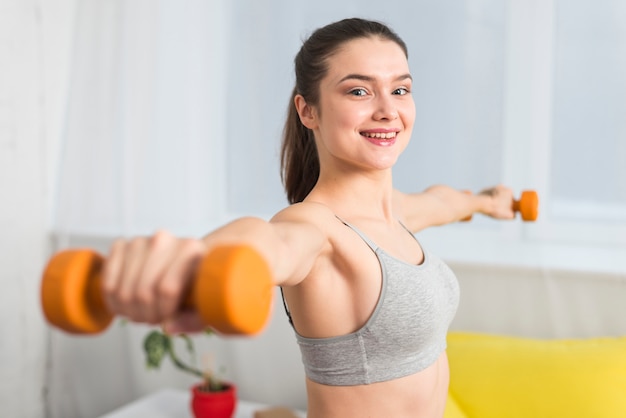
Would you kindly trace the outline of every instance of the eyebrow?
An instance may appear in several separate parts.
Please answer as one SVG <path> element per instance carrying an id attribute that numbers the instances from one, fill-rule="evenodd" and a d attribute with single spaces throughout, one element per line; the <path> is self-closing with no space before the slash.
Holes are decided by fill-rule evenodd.
<path id="1" fill-rule="evenodd" d="M 374 80 L 374 78 L 370 76 L 359 74 L 349 74 L 345 76 L 336 84 L 339 84 L 347 80 L 357 80 L 366 81 L 370 82 Z M 394 79 L 394 81 L 399 81 L 403 80 L 408 79 L 412 80 L 412 76 L 408 73 L 399 76 Z"/>

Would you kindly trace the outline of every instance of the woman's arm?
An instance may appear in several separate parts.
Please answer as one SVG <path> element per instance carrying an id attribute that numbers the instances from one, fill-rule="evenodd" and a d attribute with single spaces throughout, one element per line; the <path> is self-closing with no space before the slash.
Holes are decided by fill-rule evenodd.
<path id="1" fill-rule="evenodd" d="M 444 185 L 434 185 L 419 193 L 408 194 L 396 191 L 395 202 L 406 225 L 412 232 L 417 232 L 431 226 L 437 226 L 459 221 L 471 216 L 477 212 L 498 219 L 513 219 L 515 215 L 513 208 L 513 195 L 510 188 L 500 185 L 485 189 L 477 194 L 471 194 L 464 191 L 460 191 Z"/>
<path id="2" fill-rule="evenodd" d="M 320 219 L 315 208 L 308 205 L 294 205 L 282 211 L 270 221 L 249 217 L 235 220 L 210 233 L 201 239 L 179 238 L 163 231 L 149 237 L 139 237 L 128 240 L 119 240 L 115 242 L 105 262 L 103 274 L 103 288 L 106 301 L 112 313 L 126 317 L 133 321 L 153 324 L 166 323 L 169 332 L 200 331 L 204 326 L 195 312 L 181 312 L 180 308 L 183 297 L 192 284 L 196 267 L 203 256 L 218 246 L 238 244 L 251 246 L 264 258 L 276 285 L 295 285 L 305 278 L 328 241 L 318 224 L 307 221 Z"/>
<path id="3" fill-rule="evenodd" d="M 306 277 L 328 240 L 321 223 L 328 215 L 320 212 L 323 208 L 319 205 L 299 203 L 291 206 L 278 213 L 268 222 L 258 218 L 242 218 L 230 223 L 206 236 L 203 240 L 208 250 L 218 245 L 231 244 L 246 244 L 251 246 L 265 258 L 273 275 L 274 283 L 278 285 L 295 285 Z"/>

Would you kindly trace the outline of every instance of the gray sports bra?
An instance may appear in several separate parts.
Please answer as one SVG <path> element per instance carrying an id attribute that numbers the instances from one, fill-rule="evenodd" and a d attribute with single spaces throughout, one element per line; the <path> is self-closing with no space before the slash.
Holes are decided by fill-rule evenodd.
<path id="1" fill-rule="evenodd" d="M 359 234 L 377 256 L 382 270 L 382 287 L 380 296 L 372 314 L 362 328 L 350 334 L 328 338 L 306 338 L 295 332 L 307 377 L 318 383 L 335 386 L 368 384 L 395 379 L 421 371 L 434 363 L 446 347 L 446 337 L 449 325 L 457 310 L 459 299 L 459 289 L 457 280 L 450 268 L 433 255 L 424 250 L 424 262 L 419 265 L 411 265 L 386 253 L 355 227 L 343 222 Z M 291 323 L 291 316 L 285 303 L 285 307 Z"/>

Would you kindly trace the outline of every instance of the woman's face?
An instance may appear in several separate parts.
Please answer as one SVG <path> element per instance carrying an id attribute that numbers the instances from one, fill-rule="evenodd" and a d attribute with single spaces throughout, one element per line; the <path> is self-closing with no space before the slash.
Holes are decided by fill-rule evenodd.
<path id="1" fill-rule="evenodd" d="M 415 118 L 415 107 L 411 92 L 412 82 L 406 57 L 402 49 L 394 42 L 373 37 L 353 40 L 346 43 L 328 60 L 328 73 L 320 84 L 319 104 L 311 109 L 308 127 L 314 131 L 322 168 L 339 164 L 342 168 L 352 167 L 362 170 L 380 170 L 392 167 L 409 142 Z"/>

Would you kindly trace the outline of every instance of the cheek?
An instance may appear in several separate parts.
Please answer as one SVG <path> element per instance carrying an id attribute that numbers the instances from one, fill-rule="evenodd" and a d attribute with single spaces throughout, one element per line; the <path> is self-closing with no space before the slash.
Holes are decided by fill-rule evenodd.
<path id="1" fill-rule="evenodd" d="M 415 104 L 413 100 L 410 100 L 403 104 L 402 109 L 403 114 L 405 114 L 408 119 L 413 120 L 415 119 L 416 111 L 416 109 Z"/>
<path id="2" fill-rule="evenodd" d="M 401 113 L 403 121 L 404 124 L 406 128 L 412 128 L 414 124 L 416 116 L 415 105 L 413 104 L 407 104 L 407 106 L 402 109 Z"/>
<path id="3" fill-rule="evenodd" d="M 364 123 L 371 120 L 372 110 L 364 106 L 350 106 L 342 109 L 338 109 L 335 115 L 338 125 L 347 130 L 358 131 L 360 127 L 362 128 Z"/>
<path id="4" fill-rule="evenodd" d="M 326 131 L 330 133 L 347 130 L 354 131 L 361 124 L 366 113 L 365 111 L 357 107 L 338 104 L 334 104 L 324 108 L 324 114 L 320 119 Z"/>

